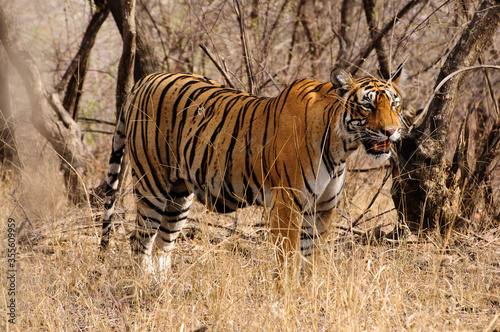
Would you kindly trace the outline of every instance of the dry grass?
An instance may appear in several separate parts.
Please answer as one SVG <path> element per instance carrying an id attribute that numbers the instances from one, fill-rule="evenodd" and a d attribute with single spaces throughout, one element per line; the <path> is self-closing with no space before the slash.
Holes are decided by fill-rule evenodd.
<path id="1" fill-rule="evenodd" d="M 17 317 L 15 325 L 7 324 L 5 306 L 0 306 L 0 329 L 64 331 L 73 330 L 130 330 L 191 331 L 202 328 L 212 331 L 239 331 L 426 330 L 478 330 L 491 331 L 500 329 L 500 234 L 492 232 L 483 234 L 453 234 L 448 243 L 435 234 L 418 243 L 408 240 L 395 245 L 372 245 L 359 242 L 354 235 L 336 232 L 322 248 L 323 254 L 315 269 L 314 277 L 303 285 L 286 285 L 283 292 L 276 291 L 271 275 L 274 265 L 272 248 L 267 239 L 267 231 L 261 227 L 261 212 L 250 208 L 238 211 L 238 227 L 233 231 L 234 215 L 224 216 L 208 213 L 199 205 L 193 212 L 191 221 L 174 251 L 172 272 L 169 281 L 160 285 L 140 278 L 134 270 L 124 229 L 130 230 L 133 213 L 126 213 L 124 227 L 118 226 L 114 234 L 108 260 L 104 265 L 96 260 L 99 226 L 87 208 L 75 209 L 62 204 L 47 204 L 61 199 L 54 185 L 36 186 L 43 180 L 24 175 L 21 186 L 3 183 L 1 189 L 1 230 L 5 232 L 8 217 L 13 217 L 19 227 L 26 219 L 31 222 L 18 233 L 17 280 Z M 352 173 L 346 195 L 365 193 L 358 201 L 361 211 L 381 180 L 379 176 Z M 6 275 L 6 254 L 0 258 L 1 275 Z M 377 224 L 390 223 L 394 220 L 387 215 L 377 218 Z M 346 224 L 346 210 L 339 208 L 339 223 Z M 0 294 L 7 299 L 6 283 L 1 282 Z M 41 168 L 41 178 L 48 178 L 52 170 Z M 142 289 L 142 295 L 132 295 L 132 287 Z M 44 197 L 43 204 L 37 204 L 35 197 Z M 388 201 L 384 192 L 379 205 Z M 355 210 L 355 206 L 346 204 L 346 209 Z M 7 242 L 2 240 L 2 254 Z M 370 176 L 375 183 L 367 183 Z M 377 205 L 374 210 L 386 208 Z"/>

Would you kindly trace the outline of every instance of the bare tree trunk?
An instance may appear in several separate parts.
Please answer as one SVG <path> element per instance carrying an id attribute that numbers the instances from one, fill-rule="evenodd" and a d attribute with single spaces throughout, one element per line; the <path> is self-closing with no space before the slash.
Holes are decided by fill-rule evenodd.
<path id="1" fill-rule="evenodd" d="M 5 50 L 0 45 L 0 163 L 2 166 L 1 177 L 5 176 L 10 172 L 17 172 L 20 168 L 20 162 L 17 148 L 15 138 L 14 128 L 11 113 L 11 104 L 8 79 L 8 66 L 7 59 L 5 55 Z"/>
<path id="2" fill-rule="evenodd" d="M 491 1 L 487 0 L 482 3 L 469 24 L 463 31 L 462 35 L 442 67 L 437 79 L 436 88 L 445 78 L 449 79 L 435 93 L 426 113 L 422 114 L 422 121 L 418 121 L 408 135 L 404 137 L 398 148 L 397 163 L 393 177 L 393 199 L 396 207 L 411 231 L 419 231 L 437 226 L 443 228 L 453 225 L 459 206 L 460 197 L 463 193 L 459 187 L 447 184 L 449 176 L 449 166 L 445 157 L 445 151 L 449 130 L 451 117 L 460 87 L 469 71 L 462 71 L 450 78 L 448 76 L 460 69 L 474 64 L 483 50 L 487 47 L 500 24 L 500 0 Z"/>
<path id="3" fill-rule="evenodd" d="M 355 6 L 356 4 L 354 0 L 345 0 L 342 2 L 341 15 L 341 24 L 339 38 L 339 45 L 340 43 L 339 51 L 336 62 L 336 66 L 343 68 L 348 68 L 349 63 L 348 50 L 351 50 L 354 36 L 354 20 Z"/>
<path id="4" fill-rule="evenodd" d="M 297 41 L 299 35 L 298 32 L 298 28 L 301 27 L 303 28 L 308 44 L 308 48 L 307 53 L 310 57 L 310 61 L 312 73 L 311 72 L 312 76 L 319 76 L 320 69 L 317 61 L 324 49 L 321 45 L 319 41 L 314 32 L 310 28 L 308 19 L 306 13 L 308 6 L 314 6 L 314 3 L 308 3 L 309 0 L 298 0 L 296 16 L 297 16 L 292 32 L 291 44 L 290 44 L 288 57 L 287 66 L 290 66 L 292 58 L 294 54 L 293 50 Z"/>
<path id="5" fill-rule="evenodd" d="M 147 75 L 158 71 L 160 67 L 159 63 L 154 51 L 154 46 L 151 34 L 145 22 L 145 15 L 142 14 L 142 11 L 138 10 L 135 15 L 136 29 L 136 53 L 134 69 L 134 79 L 137 81 Z M 123 39 L 123 15 L 124 9 L 122 0 L 108 0 L 112 15 Z"/>
<path id="6" fill-rule="evenodd" d="M 469 220 L 474 219 L 473 215 L 477 211 L 478 201 L 484 196 L 484 203 L 483 208 L 489 215 L 493 216 L 497 215 L 496 221 L 497 227 L 500 221 L 498 217 L 500 213 L 500 209 L 494 201 L 493 191 L 491 187 L 491 174 L 494 168 L 495 162 L 500 155 L 500 114 L 496 112 L 496 120 L 491 129 L 486 132 L 488 115 L 483 113 L 487 112 L 482 106 L 475 107 L 469 112 L 462 123 L 462 127 L 459 134 L 457 147 L 454 154 L 453 163 L 449 173 L 448 182 L 453 184 L 457 187 L 462 188 L 462 194 L 460 202 L 462 209 L 462 218 Z M 467 126 L 468 124 L 469 115 L 472 111 L 476 111 L 478 121 L 477 125 L 481 128 L 480 135 L 475 135 L 474 140 L 476 144 L 475 155 L 472 163 L 468 159 L 469 142 L 470 134 Z M 490 93 L 494 94 L 490 84 L 489 85 Z M 500 70 L 500 66 L 495 66 L 496 70 Z M 494 103 L 497 101 L 493 98 Z"/>
<path id="7" fill-rule="evenodd" d="M 57 95 L 49 96 L 44 86 L 39 72 L 34 62 L 29 54 L 20 43 L 18 38 L 14 37 L 7 23 L 4 11 L 0 7 L 0 38 L 6 50 L 10 60 L 21 76 L 25 84 L 32 109 L 31 118 L 35 127 L 43 137 L 47 139 L 55 151 L 62 160 L 61 167 L 64 173 L 70 198 L 76 203 L 82 202 L 85 196 L 83 184 L 79 178 L 85 169 L 86 150 L 81 140 L 81 133 L 78 126 L 62 107 Z M 49 102 L 57 115 L 59 119 L 55 119 L 49 111 Z"/>
<path id="8" fill-rule="evenodd" d="M 298 20 L 304 30 L 306 37 L 308 41 L 309 47 L 308 53 L 310 54 L 311 58 L 311 62 L 312 76 L 317 77 L 320 73 L 320 68 L 317 61 L 320 57 L 323 49 L 315 33 L 311 30 L 309 25 L 309 21 L 306 14 L 307 5 L 314 6 L 314 3 L 307 4 L 307 0 L 300 0 L 299 7 L 298 16 Z"/>
<path id="9" fill-rule="evenodd" d="M 375 0 L 363 0 L 364 9 L 366 18 L 370 33 L 371 39 L 375 48 L 379 65 L 379 71 L 382 77 L 389 80 L 390 70 L 390 66 L 388 54 L 387 55 L 388 49 L 385 38 L 378 29 L 375 19 Z"/>
<path id="10" fill-rule="evenodd" d="M 147 63 L 147 68 L 143 68 L 139 71 L 134 69 L 142 63 L 136 60 L 136 55 L 139 51 L 138 44 L 139 37 L 136 29 L 141 25 L 136 22 L 136 0 L 125 0 L 120 5 L 120 9 L 122 10 L 120 22 L 123 41 L 122 53 L 119 65 L 118 72 L 117 87 L 115 95 L 116 101 L 116 109 L 117 119 L 119 118 L 124 103 L 134 84 L 134 76 L 145 71 L 153 68 L 152 58 Z M 105 177 L 98 186 L 93 189 L 93 194 L 101 199 L 105 197 L 106 191 L 110 189 L 107 185 Z M 117 190 L 121 187 L 125 176 L 126 167 L 124 165 L 128 164 L 128 157 L 125 153 L 119 176 L 119 186 Z M 93 204 L 97 204 L 97 200 L 93 198 Z M 149 50 L 150 44 L 145 48 Z"/>
<path id="11" fill-rule="evenodd" d="M 87 71 L 88 59 L 95 42 L 98 31 L 106 19 L 109 13 L 109 7 L 107 3 L 108 2 L 96 0 L 95 2 L 97 9 L 92 18 L 84 34 L 79 50 L 66 71 L 56 89 L 60 93 L 66 85 L 66 91 L 63 102 L 63 106 L 72 116 L 75 121 L 77 117 L 77 111 L 82 89 Z"/>
<path id="12" fill-rule="evenodd" d="M 295 44 L 297 40 L 298 33 L 297 33 L 300 21 L 299 21 L 298 17 L 300 17 L 301 13 L 303 9 L 302 9 L 305 4 L 306 0 L 299 0 L 298 7 L 297 5 L 297 10 L 295 22 L 292 32 L 291 41 L 289 48 L 288 55 L 287 66 L 288 68 L 291 64 L 292 58 L 294 54 L 293 50 L 295 46 Z"/>
<path id="13" fill-rule="evenodd" d="M 119 114 L 125 101 L 127 95 L 130 91 L 134 83 L 133 75 L 136 51 L 136 24 L 135 20 L 136 8 L 136 0 L 125 0 L 122 5 L 123 15 L 122 31 L 123 43 L 122 53 L 118 69 L 118 74 L 116 96 L 116 113 Z"/>

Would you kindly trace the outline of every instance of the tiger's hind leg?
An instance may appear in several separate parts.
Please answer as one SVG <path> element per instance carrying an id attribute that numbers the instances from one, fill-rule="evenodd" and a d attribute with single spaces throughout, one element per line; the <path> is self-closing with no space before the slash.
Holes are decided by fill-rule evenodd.
<path id="1" fill-rule="evenodd" d="M 137 206 L 136 228 L 130 239 L 132 254 L 136 266 L 146 275 L 155 275 L 155 269 L 152 258 L 153 247 L 159 226 L 160 226 L 167 200 L 162 197 L 144 197 L 134 189 L 136 198 L 138 199 Z"/>
<path id="2" fill-rule="evenodd" d="M 190 194 L 186 186 L 182 183 L 175 186 L 170 190 L 169 195 L 163 217 L 157 233 L 153 248 L 153 255 L 157 260 L 156 265 L 158 272 L 159 279 L 166 279 L 168 269 L 170 268 L 171 252 L 175 242 L 186 222 L 191 204 L 193 204 L 194 194 Z"/>
<path id="3" fill-rule="evenodd" d="M 193 201 L 194 195 L 189 193 L 188 189 L 184 184 L 179 182 L 169 186 L 169 194 L 164 198 L 158 194 L 154 198 L 148 197 L 143 197 L 136 191 L 136 196 L 139 200 L 137 206 L 137 227 L 131 238 L 132 253 L 136 263 L 143 273 L 154 276 L 158 281 L 163 280 L 167 277 L 170 266 L 170 252 L 187 219 L 189 209 Z"/>

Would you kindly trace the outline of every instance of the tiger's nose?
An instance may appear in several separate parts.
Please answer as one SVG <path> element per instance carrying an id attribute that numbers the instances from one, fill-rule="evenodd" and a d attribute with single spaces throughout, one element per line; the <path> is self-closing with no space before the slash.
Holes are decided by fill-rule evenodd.
<path id="1" fill-rule="evenodd" d="M 396 132 L 397 128 L 384 128 L 386 129 L 381 129 L 381 132 L 388 137 L 390 137 Z"/>

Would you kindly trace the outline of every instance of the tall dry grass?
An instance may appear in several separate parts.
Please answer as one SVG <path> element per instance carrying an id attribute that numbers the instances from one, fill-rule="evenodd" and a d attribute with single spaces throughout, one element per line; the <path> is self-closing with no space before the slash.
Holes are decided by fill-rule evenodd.
<path id="1" fill-rule="evenodd" d="M 41 180 L 25 175 L 17 191 L 7 183 L 2 183 L 0 199 L 1 230 L 4 235 L 8 217 L 14 218 L 18 226 L 29 220 L 18 234 L 17 279 L 17 316 L 15 325 L 7 324 L 5 301 L 0 308 L 1 330 L 33 330 L 64 331 L 93 330 L 106 331 L 127 330 L 192 331 L 205 328 L 209 331 L 319 331 L 397 330 L 452 331 L 478 330 L 493 331 L 500 328 L 500 234 L 494 232 L 479 234 L 454 234 L 448 243 L 437 234 L 430 234 L 425 241 L 416 242 L 408 239 L 397 244 L 376 245 L 357 240 L 355 235 L 338 230 L 321 248 L 323 254 L 315 267 L 314 276 L 303 284 L 286 284 L 283 291 L 276 290 L 272 275 L 274 257 L 266 229 L 262 227 L 261 211 L 252 208 L 241 210 L 235 215 L 221 216 L 206 211 L 198 205 L 174 250 L 172 270 L 169 280 L 162 284 L 143 279 L 133 266 L 126 234 L 132 227 L 133 205 L 127 205 L 120 215 L 107 260 L 104 264 L 97 261 L 99 225 L 87 208 L 78 209 L 49 203 L 60 199 L 59 191 L 53 184 L 37 187 Z M 364 194 L 357 202 L 366 202 L 380 181 L 378 176 L 370 185 L 358 174 L 352 174 L 345 195 Z M 347 226 L 352 219 L 346 212 L 357 207 L 347 204 L 340 208 L 337 223 Z M 1 275 L 6 276 L 5 236 L 3 237 L 0 264 Z M 377 224 L 392 224 L 393 218 L 385 215 L 377 219 Z M 2 281 L 0 291 L 3 299 L 8 299 L 6 283 Z M 46 168 L 40 178 L 49 178 L 52 171 Z M 41 204 L 36 206 L 35 191 L 40 199 Z M 234 217 L 239 221 L 234 229 Z"/>

